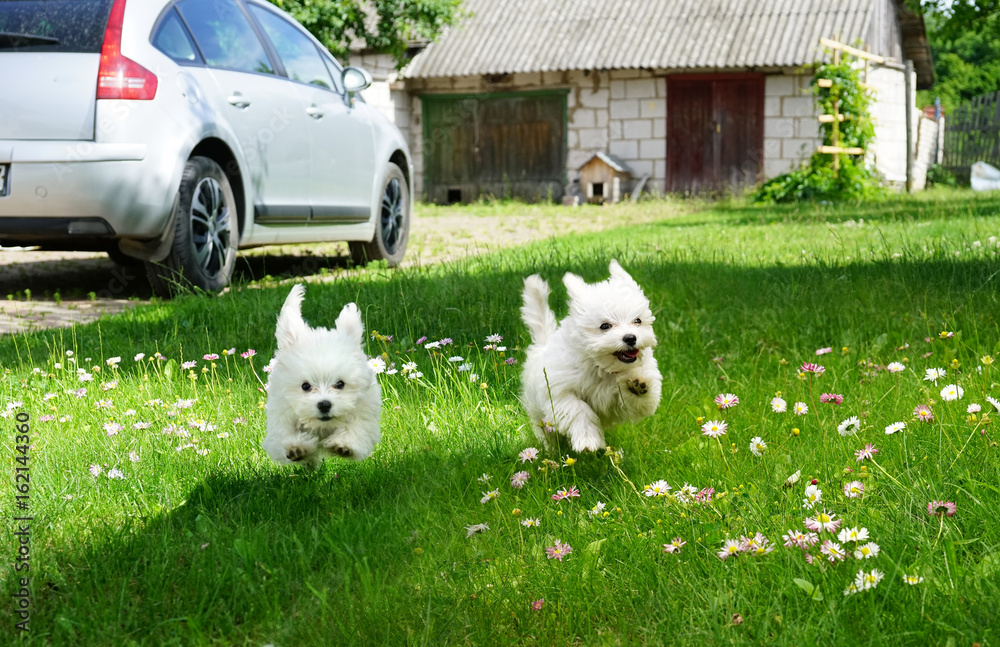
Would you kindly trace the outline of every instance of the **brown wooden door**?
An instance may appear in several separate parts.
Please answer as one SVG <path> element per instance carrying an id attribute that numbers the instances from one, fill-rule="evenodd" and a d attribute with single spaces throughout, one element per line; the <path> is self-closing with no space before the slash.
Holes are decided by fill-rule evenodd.
<path id="1" fill-rule="evenodd" d="M 481 96 L 423 96 L 425 180 L 424 191 L 428 200 L 438 203 L 465 202 L 475 201 L 482 196 L 513 197 L 530 201 L 562 198 L 566 172 L 566 92 L 503 93 Z"/>
<path id="2" fill-rule="evenodd" d="M 763 108 L 764 80 L 761 74 L 735 75 L 687 75 L 668 78 L 667 101 L 667 189 L 673 192 L 696 192 L 708 190 L 737 190 L 744 186 L 756 184 L 760 178 L 763 164 Z"/>

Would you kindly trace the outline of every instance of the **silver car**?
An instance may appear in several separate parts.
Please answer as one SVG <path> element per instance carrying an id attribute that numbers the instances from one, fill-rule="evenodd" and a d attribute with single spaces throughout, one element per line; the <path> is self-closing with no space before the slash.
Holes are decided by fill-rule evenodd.
<path id="1" fill-rule="evenodd" d="M 181 284 L 215 292 L 229 283 L 238 249 L 271 244 L 348 241 L 355 263 L 383 260 L 393 267 L 404 257 L 410 223 L 412 165 L 407 145 L 398 129 L 359 96 L 372 80 L 361 68 L 343 67 L 297 22 L 264 0 L 0 0 L 0 245 L 69 250 L 104 250 L 119 262 L 144 262 L 155 288 L 164 293 Z"/>

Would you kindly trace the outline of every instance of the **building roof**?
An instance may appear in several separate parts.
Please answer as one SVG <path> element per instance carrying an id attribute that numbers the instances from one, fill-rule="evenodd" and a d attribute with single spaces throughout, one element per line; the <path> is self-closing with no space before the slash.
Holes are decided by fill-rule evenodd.
<path id="1" fill-rule="evenodd" d="M 633 172 L 630 166 L 620 158 L 614 155 L 600 151 L 598 151 L 583 164 L 579 166 L 581 169 L 591 163 L 595 158 L 600 160 L 617 172 L 632 174 Z"/>
<path id="2" fill-rule="evenodd" d="M 464 0 L 467 16 L 414 58 L 404 71 L 408 78 L 424 78 L 548 71 L 612 69 L 702 70 L 795 67 L 827 59 L 818 42 L 820 37 L 837 38 L 844 43 L 865 42 L 872 45 L 872 54 L 901 58 L 899 38 L 883 28 L 885 18 L 906 10 L 902 0 Z M 933 70 L 926 74 L 931 61 L 921 20 L 917 26 L 908 13 L 909 40 L 901 45 L 916 64 L 921 87 L 933 83 Z M 920 37 L 925 55 L 920 57 Z"/>

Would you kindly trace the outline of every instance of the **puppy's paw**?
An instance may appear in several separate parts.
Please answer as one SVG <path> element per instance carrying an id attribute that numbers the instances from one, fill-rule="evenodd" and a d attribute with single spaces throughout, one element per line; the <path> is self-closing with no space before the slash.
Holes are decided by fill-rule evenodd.
<path id="1" fill-rule="evenodd" d="M 328 445 L 328 449 L 334 454 L 341 457 L 346 458 L 354 458 L 354 451 L 350 448 L 338 444 Z"/>
<path id="2" fill-rule="evenodd" d="M 642 396 L 648 394 L 648 387 L 645 381 L 638 379 L 628 380 L 626 385 L 629 392 L 637 396 Z"/>
<path id="3" fill-rule="evenodd" d="M 286 449 L 286 456 L 290 461 L 297 462 L 303 461 L 305 459 L 309 456 L 310 452 L 298 446 L 293 446 Z"/>
<path id="4" fill-rule="evenodd" d="M 571 437 L 571 444 L 572 448 L 576 453 L 591 452 L 595 452 L 605 448 L 606 444 L 603 437 L 589 436 L 582 437 Z"/>

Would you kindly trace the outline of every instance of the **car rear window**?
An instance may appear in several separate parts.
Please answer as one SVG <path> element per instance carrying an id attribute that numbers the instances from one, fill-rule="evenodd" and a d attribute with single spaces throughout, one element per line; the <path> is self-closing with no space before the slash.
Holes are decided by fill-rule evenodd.
<path id="1" fill-rule="evenodd" d="M 104 34 L 113 0 L 0 0 L 0 51 L 100 53 Z"/>

